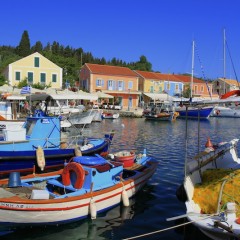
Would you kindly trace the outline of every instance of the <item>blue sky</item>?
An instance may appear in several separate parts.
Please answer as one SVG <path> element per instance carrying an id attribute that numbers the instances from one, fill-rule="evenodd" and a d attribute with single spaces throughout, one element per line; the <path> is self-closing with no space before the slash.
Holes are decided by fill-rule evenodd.
<path id="1" fill-rule="evenodd" d="M 194 72 L 197 77 L 210 78 L 224 77 L 223 52 L 223 29 L 225 29 L 227 42 L 233 62 L 232 66 L 228 51 L 226 51 L 226 78 L 239 78 L 240 70 L 240 0 L 234 0 L 116 0 L 43 0 L 39 1 L 25 0 L 10 0 L 1 2 L 0 27 L 0 45 L 18 46 L 23 32 L 27 30 L 29 34 L 31 45 L 34 45 L 36 41 L 41 41 L 44 46 L 49 42 L 56 41 L 65 46 L 69 45 L 74 48 L 81 48 L 92 53 L 94 57 L 104 57 L 107 61 L 115 57 L 127 62 L 133 62 L 138 61 L 141 55 L 146 56 L 148 61 L 152 63 L 153 70 L 165 73 L 191 73 L 192 43 L 194 39 L 196 46 L 195 51 Z M 236 71 L 235 76 L 234 67 Z"/>

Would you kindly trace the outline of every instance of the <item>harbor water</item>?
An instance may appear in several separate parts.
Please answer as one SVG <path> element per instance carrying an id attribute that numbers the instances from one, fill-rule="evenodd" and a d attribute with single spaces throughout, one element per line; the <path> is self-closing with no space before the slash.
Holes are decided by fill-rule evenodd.
<path id="1" fill-rule="evenodd" d="M 190 224 L 187 224 L 187 220 L 184 217 L 174 221 L 168 221 L 165 219 L 185 214 L 185 207 L 184 203 L 179 201 L 176 196 L 176 191 L 183 181 L 184 173 L 184 166 L 185 158 L 193 157 L 199 150 L 203 150 L 208 137 L 210 137 L 213 143 L 218 143 L 222 141 L 230 141 L 231 139 L 240 137 L 239 128 L 239 123 L 240 119 L 216 118 L 212 118 L 200 122 L 200 125 L 197 120 L 189 120 L 186 124 L 186 120 L 178 119 L 174 122 L 158 122 L 148 121 L 143 118 L 119 118 L 117 119 L 106 119 L 101 122 L 94 122 L 90 126 L 83 129 L 77 128 L 72 129 L 66 134 L 76 134 L 82 131 L 84 136 L 102 137 L 106 133 L 115 130 L 115 134 L 111 145 L 110 152 L 116 152 L 120 150 L 133 150 L 140 154 L 146 148 L 147 154 L 155 158 L 159 162 L 157 170 L 147 184 L 130 202 L 131 203 L 129 207 L 118 206 L 105 213 L 99 214 L 95 220 L 88 219 L 73 223 L 60 226 L 44 227 L 37 227 L 18 230 L 14 232 L 5 233 L 0 236 L 1 240 L 8 240 L 12 239 L 21 240 L 79 240 L 88 239 L 105 240 L 112 239 L 116 240 L 125 239 L 164 239 L 171 240 L 175 239 L 184 240 L 208 240 L 199 230 Z M 136 237 L 142 235 L 142 237 Z"/>

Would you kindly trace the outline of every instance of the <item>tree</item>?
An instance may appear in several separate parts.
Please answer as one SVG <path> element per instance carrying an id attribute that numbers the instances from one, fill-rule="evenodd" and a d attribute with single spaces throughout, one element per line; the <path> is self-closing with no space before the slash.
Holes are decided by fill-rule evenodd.
<path id="1" fill-rule="evenodd" d="M 183 92 L 183 97 L 186 98 L 190 98 L 191 96 L 191 91 L 190 86 L 191 85 L 187 84 L 184 89 Z"/>
<path id="2" fill-rule="evenodd" d="M 136 64 L 135 70 L 150 71 L 152 71 L 152 64 L 146 60 L 148 59 L 143 55 L 141 56 L 140 57 L 140 62 L 139 60 Z"/>
<path id="3" fill-rule="evenodd" d="M 0 75 L 0 86 L 5 85 L 3 84 L 7 84 L 7 81 L 3 75 Z"/>
<path id="4" fill-rule="evenodd" d="M 43 50 L 43 46 L 41 42 L 39 41 L 35 42 L 37 43 L 32 47 L 32 52 L 37 52 L 41 53 Z"/>
<path id="5" fill-rule="evenodd" d="M 18 55 L 24 57 L 28 56 L 31 52 L 30 47 L 30 42 L 28 32 L 25 30 L 22 35 L 22 37 L 18 47 L 17 46 L 17 51 Z"/>

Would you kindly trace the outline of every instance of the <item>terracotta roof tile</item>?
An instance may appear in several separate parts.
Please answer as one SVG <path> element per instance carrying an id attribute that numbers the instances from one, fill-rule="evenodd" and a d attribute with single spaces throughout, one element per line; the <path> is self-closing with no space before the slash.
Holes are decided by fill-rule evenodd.
<path id="1" fill-rule="evenodd" d="M 85 65 L 87 66 L 92 73 L 97 74 L 110 75 L 127 76 L 138 77 L 138 76 L 135 72 L 130 69 L 126 67 L 112 66 L 108 65 L 104 65 L 94 64 L 86 63 Z"/>
<path id="2" fill-rule="evenodd" d="M 175 75 L 175 77 L 179 79 L 181 81 L 186 83 L 190 83 L 191 81 L 191 76 L 189 75 Z M 205 83 L 205 81 L 194 77 L 193 80 L 194 83 Z"/>
<path id="3" fill-rule="evenodd" d="M 151 72 L 136 70 L 135 72 L 137 73 L 144 78 L 153 80 L 157 80 L 174 81 L 179 82 L 181 81 L 174 76 L 176 75 L 170 74 L 165 74 L 161 73 Z"/>

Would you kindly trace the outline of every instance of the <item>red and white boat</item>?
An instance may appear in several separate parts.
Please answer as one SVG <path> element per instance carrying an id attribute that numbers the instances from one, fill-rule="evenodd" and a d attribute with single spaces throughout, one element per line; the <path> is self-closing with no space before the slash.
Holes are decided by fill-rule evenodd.
<path id="1" fill-rule="evenodd" d="M 102 114 L 102 118 L 105 119 L 115 119 L 119 118 L 119 113 L 104 112 Z"/>

